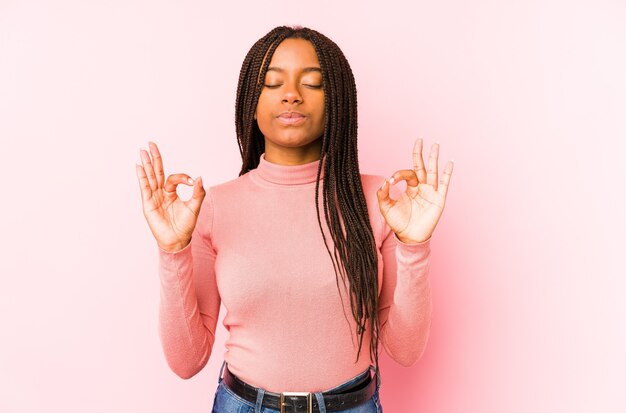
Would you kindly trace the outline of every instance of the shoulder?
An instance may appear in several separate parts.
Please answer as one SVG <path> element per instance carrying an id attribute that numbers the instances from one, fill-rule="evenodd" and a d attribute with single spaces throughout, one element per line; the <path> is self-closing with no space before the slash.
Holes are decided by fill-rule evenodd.
<path id="1" fill-rule="evenodd" d="M 205 187 L 207 193 L 207 197 L 211 196 L 213 203 L 222 201 L 220 200 L 228 199 L 232 200 L 232 197 L 247 191 L 250 183 L 249 176 L 250 172 L 245 174 L 222 182 L 212 184 Z"/>
<path id="2" fill-rule="evenodd" d="M 204 185 L 206 193 L 205 197 L 203 200 L 201 214 L 207 215 L 211 216 L 214 215 L 216 209 L 219 210 L 222 204 L 233 205 L 233 202 L 237 202 L 237 197 L 247 193 L 247 189 L 249 180 L 248 173 L 226 181 Z"/>
<path id="3" fill-rule="evenodd" d="M 385 178 L 381 175 L 369 174 L 360 173 L 361 180 L 364 191 L 370 192 L 373 190 L 375 191 L 379 189 L 383 183 Z"/>

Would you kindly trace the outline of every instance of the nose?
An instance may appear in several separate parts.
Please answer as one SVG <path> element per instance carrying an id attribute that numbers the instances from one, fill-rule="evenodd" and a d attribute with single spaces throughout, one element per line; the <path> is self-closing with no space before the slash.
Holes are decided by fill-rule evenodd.
<path id="1" fill-rule="evenodd" d="M 282 99 L 283 103 L 302 103 L 302 97 L 298 88 L 297 84 L 293 84 L 290 82 L 286 82 L 286 85 Z"/>

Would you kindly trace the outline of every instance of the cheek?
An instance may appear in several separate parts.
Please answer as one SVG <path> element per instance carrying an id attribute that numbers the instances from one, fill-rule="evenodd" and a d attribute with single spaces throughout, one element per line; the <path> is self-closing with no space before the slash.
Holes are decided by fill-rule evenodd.
<path id="1" fill-rule="evenodd" d="M 317 103 L 316 101 L 316 105 L 318 109 L 319 114 L 323 117 L 325 112 L 325 101 L 324 96 L 323 94 L 320 98 L 319 96 Z"/>
<path id="2" fill-rule="evenodd" d="M 257 105 L 256 110 L 255 112 L 260 116 L 262 116 L 268 112 L 267 107 L 267 98 L 265 93 L 261 93 Z"/>
<path id="3" fill-rule="evenodd" d="M 320 104 L 319 114 L 318 119 L 319 117 L 320 121 L 322 124 L 323 125 L 325 121 L 325 107 L 323 99 L 322 100 Z"/>

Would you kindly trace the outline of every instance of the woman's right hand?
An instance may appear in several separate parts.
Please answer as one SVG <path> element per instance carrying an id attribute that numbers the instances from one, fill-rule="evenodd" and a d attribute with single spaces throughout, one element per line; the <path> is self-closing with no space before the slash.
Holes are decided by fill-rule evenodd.
<path id="1" fill-rule="evenodd" d="M 203 200 L 206 194 L 199 176 L 194 182 L 189 175 L 183 173 L 170 175 L 165 181 L 162 159 L 156 143 L 148 142 L 152 159 L 146 150 L 140 149 L 140 154 L 142 165 L 136 164 L 136 171 L 140 187 L 144 215 L 159 247 L 167 252 L 174 252 L 182 249 L 190 243 L 193 230 L 194 230 Z M 177 185 L 182 183 L 193 187 L 193 195 L 188 201 L 182 201 L 178 196 L 176 190 Z"/>

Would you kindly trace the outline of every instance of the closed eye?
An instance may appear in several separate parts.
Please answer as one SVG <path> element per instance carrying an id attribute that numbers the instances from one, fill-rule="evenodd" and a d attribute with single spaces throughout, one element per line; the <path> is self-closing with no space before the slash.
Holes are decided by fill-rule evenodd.
<path id="1" fill-rule="evenodd" d="M 264 84 L 263 86 L 268 88 L 273 89 L 280 87 L 283 84 L 274 85 L 270 85 Z M 319 89 L 323 87 L 322 85 L 312 85 L 306 84 L 303 86 L 311 87 L 309 88 Z"/>

